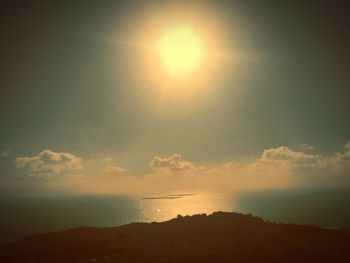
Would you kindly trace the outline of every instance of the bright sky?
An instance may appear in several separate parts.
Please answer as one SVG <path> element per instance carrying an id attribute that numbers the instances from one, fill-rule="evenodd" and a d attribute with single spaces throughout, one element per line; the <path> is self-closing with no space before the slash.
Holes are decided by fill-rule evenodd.
<path id="1" fill-rule="evenodd" d="M 90 3 L 76 2 L 21 6 L 9 5 L 4 8 L 3 39 L 7 50 L 2 61 L 3 69 L 1 100 L 0 168 L 3 188 L 15 192 L 19 184 L 29 192 L 53 185 L 63 191 L 92 191 L 103 192 L 111 181 L 113 189 L 116 178 L 124 178 L 121 188 L 139 191 L 155 184 L 146 179 L 165 174 L 204 174 L 209 177 L 195 178 L 190 185 L 207 188 L 215 181 L 215 175 L 257 173 L 256 167 L 267 161 L 287 159 L 279 172 L 287 174 L 312 167 L 317 174 L 332 173 L 347 173 L 350 134 L 349 115 L 349 75 L 346 71 L 349 67 L 349 42 L 343 9 L 319 4 L 317 8 L 296 3 L 284 4 L 271 1 L 237 1 L 179 3 L 174 1 L 109 2 L 97 1 Z M 286 187 L 299 180 L 288 177 L 277 180 L 271 172 L 273 168 L 264 166 L 264 174 L 271 176 L 269 185 L 263 177 L 256 180 L 263 187 Z M 216 188 L 232 185 L 255 188 L 253 181 L 221 179 Z M 162 188 L 178 183 L 178 189 L 189 183 L 180 178 L 157 181 Z M 38 184 L 27 178 L 52 178 Z M 131 177 L 141 178 L 136 184 L 129 181 Z M 22 181 L 13 181 L 16 175 L 24 176 Z M 73 174 L 68 183 L 61 178 Z M 265 152 L 275 148 L 267 158 Z M 325 170 L 324 166 L 333 167 L 331 171 Z M 107 184 L 98 188 L 97 183 Z"/>

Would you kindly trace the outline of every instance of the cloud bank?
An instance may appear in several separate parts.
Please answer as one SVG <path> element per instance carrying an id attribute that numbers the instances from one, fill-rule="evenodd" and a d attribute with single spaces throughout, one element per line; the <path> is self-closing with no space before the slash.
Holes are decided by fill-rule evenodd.
<path id="1" fill-rule="evenodd" d="M 21 174 L 23 178 L 36 178 L 38 182 L 43 178 L 47 178 L 45 187 L 55 190 L 63 190 L 72 193 L 138 193 L 176 191 L 238 191 L 291 188 L 296 187 L 339 187 L 350 186 L 350 142 L 348 142 L 341 151 L 329 156 L 325 156 L 313 152 L 310 146 L 303 150 L 294 150 L 285 146 L 276 147 L 263 150 L 260 156 L 256 159 L 244 162 L 233 161 L 211 165 L 197 164 L 183 158 L 181 154 L 175 153 L 168 156 L 155 156 L 148 162 L 149 170 L 142 174 L 132 174 L 110 157 L 99 159 L 84 160 L 84 165 L 82 158 L 67 152 L 56 152 L 52 150 L 44 150 L 35 156 L 19 157 L 13 161 L 17 169 Z"/>
<path id="2" fill-rule="evenodd" d="M 196 169 L 196 166 L 192 163 L 191 162 L 182 160 L 182 156 L 179 154 L 175 153 L 167 157 L 155 157 L 149 162 L 149 166 L 153 171 L 156 174 L 166 174 L 176 172 L 185 172 L 192 171 Z"/>
<path id="3" fill-rule="evenodd" d="M 82 169 L 83 168 L 82 159 L 70 153 L 62 152 L 55 152 L 51 150 L 42 150 L 38 155 L 27 157 L 19 157 L 14 160 L 16 167 L 25 172 L 25 175 L 35 176 L 42 177 L 51 176 Z"/>

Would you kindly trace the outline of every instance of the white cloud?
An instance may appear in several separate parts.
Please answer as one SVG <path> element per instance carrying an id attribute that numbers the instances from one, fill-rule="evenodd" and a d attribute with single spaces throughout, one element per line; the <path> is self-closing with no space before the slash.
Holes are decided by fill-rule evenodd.
<path id="1" fill-rule="evenodd" d="M 292 169 L 296 170 L 301 169 L 313 169 L 320 168 L 323 160 L 320 155 L 313 154 L 309 154 L 302 152 L 294 151 L 285 146 L 281 146 L 276 148 L 265 149 L 259 158 L 248 163 L 231 162 L 210 166 L 199 166 L 189 161 L 183 160 L 181 154 L 173 154 L 167 157 L 155 157 L 148 163 L 154 174 L 177 174 L 196 175 L 200 176 L 204 174 L 211 175 L 246 176 L 257 175 L 262 176 L 273 173 L 274 174 L 281 173 L 281 177 L 288 169 L 288 174 L 290 174 Z"/>
<path id="2" fill-rule="evenodd" d="M 294 151 L 285 146 L 279 146 L 281 147 L 267 149 L 263 151 L 261 158 L 261 160 L 276 161 L 289 161 L 301 163 L 305 163 L 316 162 L 318 161 L 320 157 L 319 155 L 307 154 L 303 152 Z"/>
<path id="3" fill-rule="evenodd" d="M 237 162 L 230 162 L 222 164 L 222 168 L 229 170 L 236 170 L 241 168 L 241 164 Z"/>
<path id="4" fill-rule="evenodd" d="M 345 151 L 343 152 L 338 152 L 333 156 L 328 157 L 323 159 L 322 164 L 322 168 L 327 171 L 330 171 L 338 173 L 336 174 L 343 173 L 349 173 L 350 176 L 350 141 L 346 143 L 344 147 Z"/>
<path id="5" fill-rule="evenodd" d="M 183 160 L 181 154 L 173 154 L 167 157 L 155 157 L 150 161 L 149 165 L 153 173 L 147 177 L 159 178 L 158 183 L 165 185 L 167 181 L 172 183 L 174 187 L 181 182 L 188 186 L 192 184 L 195 187 L 204 186 L 208 189 L 238 189 L 242 190 L 255 189 L 269 189 L 308 185 L 308 187 L 324 185 L 330 185 L 345 179 L 350 172 L 350 143 L 345 144 L 345 151 L 327 157 L 317 154 L 312 154 L 290 149 L 289 147 L 283 146 L 263 150 L 260 157 L 247 163 L 231 162 L 209 166 L 199 166 L 189 161 Z M 160 179 L 159 175 L 167 175 L 171 177 L 167 180 Z M 190 175 L 184 179 L 181 175 Z M 335 175 L 342 175 L 335 180 Z"/>
<path id="6" fill-rule="evenodd" d="M 196 168 L 192 162 L 182 160 L 182 156 L 179 154 L 175 153 L 167 157 L 154 157 L 149 163 L 149 167 L 154 171 L 157 173 L 163 173 L 186 172 L 195 170 Z"/>
<path id="7" fill-rule="evenodd" d="M 28 157 L 19 157 L 14 160 L 16 167 L 26 171 L 28 175 L 37 176 L 41 177 L 44 176 L 50 176 L 59 174 L 70 171 L 78 170 L 83 168 L 82 159 L 70 153 L 60 152 L 55 152 L 51 150 L 44 150 L 37 155 Z"/>
<path id="8" fill-rule="evenodd" d="M 308 154 L 300 151 L 296 151 L 292 150 L 285 146 L 279 146 L 281 147 L 267 149 L 263 151 L 260 161 L 264 162 L 268 162 L 283 163 L 283 162 L 293 164 L 295 168 L 319 168 L 323 159 L 321 155 L 312 154 Z"/>
<path id="9" fill-rule="evenodd" d="M 60 153 L 49 150 L 43 151 L 36 156 L 20 157 L 15 160 L 16 166 L 27 174 L 42 177 L 52 175 L 70 174 L 74 171 L 80 172 L 74 176 L 54 176 L 47 180 L 36 180 L 41 182 L 45 181 L 46 187 L 52 187 L 52 189 L 69 189 L 73 192 L 96 193 L 129 193 L 175 191 L 238 191 L 301 187 L 339 186 L 350 185 L 350 141 L 344 147 L 343 151 L 328 156 L 295 150 L 285 146 L 266 149 L 256 159 L 244 162 L 235 161 L 202 166 L 188 160 L 184 160 L 180 154 L 175 153 L 168 156 L 156 156 L 149 161 L 150 172 L 137 175 L 127 171 L 112 160 L 97 159 L 84 162 L 84 170 L 81 158 L 69 153 Z M 26 181 L 36 181 L 27 176 Z"/>
<path id="10" fill-rule="evenodd" d="M 348 151 L 350 151 L 350 141 L 349 141 L 345 144 L 344 148 Z"/>

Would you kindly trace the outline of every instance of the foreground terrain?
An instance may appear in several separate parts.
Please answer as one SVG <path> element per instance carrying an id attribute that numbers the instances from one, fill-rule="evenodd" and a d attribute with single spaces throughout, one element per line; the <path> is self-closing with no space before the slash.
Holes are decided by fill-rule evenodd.
<path id="1" fill-rule="evenodd" d="M 169 221 L 158 223 L 134 223 L 118 227 L 108 228 L 81 227 L 60 232 L 31 236 L 0 246 L 0 262 L 350 262 L 350 234 L 316 227 L 286 224 L 277 224 L 264 221 L 261 218 L 234 213 L 217 212 L 210 215 L 179 216 Z"/>

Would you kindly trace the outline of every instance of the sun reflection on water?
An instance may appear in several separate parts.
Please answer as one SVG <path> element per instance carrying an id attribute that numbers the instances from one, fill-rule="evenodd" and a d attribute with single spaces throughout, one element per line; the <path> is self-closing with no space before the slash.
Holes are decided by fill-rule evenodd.
<path id="1" fill-rule="evenodd" d="M 175 194 L 157 195 L 141 197 L 139 203 L 139 211 L 140 221 L 144 221 L 151 222 L 156 221 L 156 222 L 168 220 L 177 216 L 178 215 L 187 215 L 200 214 L 204 213 L 209 214 L 215 211 L 234 211 L 235 207 L 232 201 L 233 199 L 226 195 L 214 194 L 201 193 L 199 194 Z"/>

